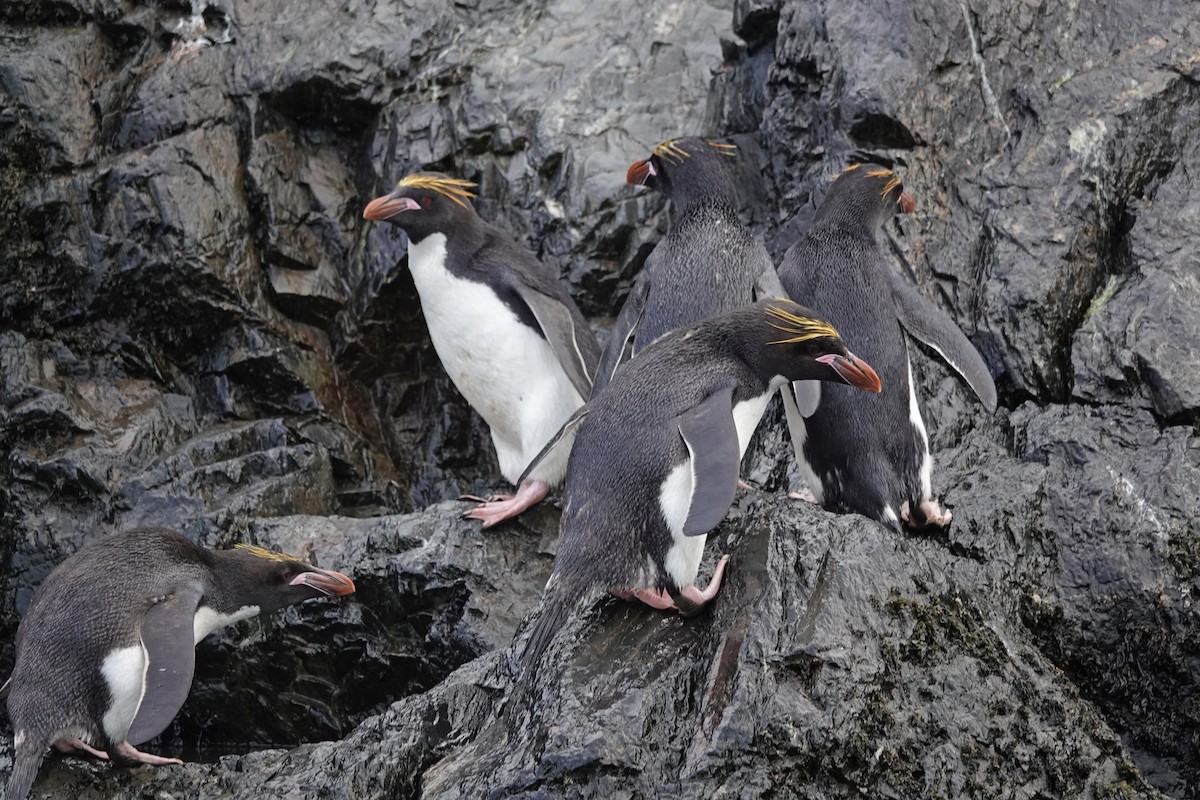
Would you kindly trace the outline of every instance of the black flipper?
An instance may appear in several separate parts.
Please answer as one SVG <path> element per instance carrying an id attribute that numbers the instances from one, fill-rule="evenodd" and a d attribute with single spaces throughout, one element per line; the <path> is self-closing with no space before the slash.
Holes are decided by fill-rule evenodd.
<path id="1" fill-rule="evenodd" d="M 586 328 L 582 318 L 577 319 L 561 301 L 519 281 L 515 285 L 516 291 L 533 313 L 552 351 L 574 386 L 584 400 L 590 397 L 597 366 L 597 349 L 591 330 Z"/>
<path id="2" fill-rule="evenodd" d="M 754 286 L 754 301 L 760 301 L 766 299 L 791 299 L 784 288 L 773 263 L 768 257 L 765 264 L 756 279 Z"/>
<path id="3" fill-rule="evenodd" d="M 731 383 L 720 387 L 699 404 L 677 418 L 679 431 L 689 451 L 693 481 L 691 499 L 683 531 L 686 536 L 705 535 L 721 522 L 733 501 L 736 490 L 740 466 L 740 451 L 736 427 L 732 412 L 732 397 L 735 386 Z"/>
<path id="4" fill-rule="evenodd" d="M 643 315 L 650 287 L 650 261 L 655 257 L 653 252 L 646 265 L 638 276 L 615 322 L 606 348 L 600 361 L 593 387 L 592 394 L 596 394 L 608 384 L 619 367 L 635 355 L 636 334 Z"/>
<path id="5" fill-rule="evenodd" d="M 569 449 L 572 445 L 579 425 L 590 411 L 586 403 L 575 411 L 535 457 L 531 461 L 518 479 L 518 484 L 525 482 L 536 467 L 557 447 L 564 446 Z"/>
<path id="6" fill-rule="evenodd" d="M 922 296 L 898 274 L 889 270 L 893 297 L 898 320 L 910 335 L 933 349 L 964 378 L 988 410 L 994 412 L 997 405 L 996 389 L 988 368 L 978 352 L 949 316 L 930 301 Z"/>
<path id="7" fill-rule="evenodd" d="M 189 694 L 195 666 L 194 617 L 203 592 L 198 585 L 187 585 L 179 588 L 151 607 L 142 623 L 141 638 L 148 657 L 145 694 L 126 738 L 130 744 L 137 745 L 155 737 L 170 724 Z"/>

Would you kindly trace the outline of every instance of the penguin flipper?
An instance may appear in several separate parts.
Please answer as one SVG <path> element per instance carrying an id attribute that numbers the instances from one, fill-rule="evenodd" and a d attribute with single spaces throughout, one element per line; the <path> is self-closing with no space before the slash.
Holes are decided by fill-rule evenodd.
<path id="1" fill-rule="evenodd" d="M 648 265 L 639 274 L 614 324 L 606 347 L 598 368 L 592 394 L 594 395 L 610 382 L 617 369 L 634 355 L 637 330 L 641 322 L 650 288 Z"/>
<path id="2" fill-rule="evenodd" d="M 956 371 L 964 378 L 987 409 L 993 413 L 998 405 L 994 382 L 982 357 L 949 315 L 921 295 L 899 275 L 888 270 L 897 319 L 910 335 L 933 349 Z"/>
<path id="3" fill-rule="evenodd" d="M 533 313 L 549 346 L 575 388 L 583 399 L 590 397 L 597 367 L 598 349 L 591 331 L 581 316 L 577 319 L 560 300 L 518 281 L 515 285 L 517 293 Z"/>
<path id="4" fill-rule="evenodd" d="M 518 484 L 523 484 L 539 464 L 554 450 L 561 445 L 569 449 L 572 445 L 579 425 L 589 412 L 589 407 L 585 404 L 574 412 L 534 458 L 530 462 L 518 479 Z"/>
<path id="5" fill-rule="evenodd" d="M 142 624 L 141 637 L 147 656 L 144 695 L 125 740 L 134 746 L 155 737 L 170 724 L 189 694 L 195 666 L 194 617 L 202 595 L 201 586 L 189 583 L 166 596 L 149 609 Z"/>
<path id="6" fill-rule="evenodd" d="M 755 280 L 754 289 L 754 301 L 766 299 L 791 299 L 782 284 L 773 262 L 767 256 L 765 265 Z"/>
<path id="7" fill-rule="evenodd" d="M 700 403 L 677 418 L 679 432 L 689 452 L 693 482 L 690 502 L 683 530 L 685 536 L 704 535 L 721 522 L 733 501 L 737 486 L 741 457 L 737 431 L 732 411 L 733 384 L 729 382 L 710 394 Z"/>

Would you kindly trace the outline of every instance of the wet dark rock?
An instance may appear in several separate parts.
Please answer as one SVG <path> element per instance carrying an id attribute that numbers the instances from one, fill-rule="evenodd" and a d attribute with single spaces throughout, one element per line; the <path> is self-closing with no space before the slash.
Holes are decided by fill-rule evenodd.
<path id="1" fill-rule="evenodd" d="M 254 540 L 354 574 L 358 595 L 242 624 L 200 645 L 193 697 L 154 749 L 198 761 L 182 768 L 129 770 L 51 756 L 34 796 L 91 798 L 544 797 L 1193 797 L 1200 782 L 1200 643 L 1194 599 L 1200 591 L 1200 361 L 1196 194 L 1200 17 L 1190 3 L 1084 2 L 1063 6 L 742 0 L 698 4 L 379 1 L 368 4 L 26 0 L 0 4 L 0 674 L 13 662 L 11 635 L 35 585 L 86 540 L 141 523 L 172 526 L 213 547 Z M 832 516 L 777 494 L 796 481 L 778 411 L 771 410 L 742 469 L 752 484 L 708 548 L 733 554 L 733 570 L 711 613 L 685 621 L 608 599 L 563 632 L 532 694 L 515 699 L 509 643 L 548 574 L 558 517 L 551 504 L 485 535 L 461 519 L 456 495 L 504 489 L 486 428 L 454 390 L 432 351 L 397 231 L 361 222 L 362 206 L 412 169 L 439 168 L 478 182 L 479 211 L 559 268 L 600 334 L 670 218 L 662 198 L 623 186 L 626 167 L 664 137 L 713 133 L 738 144 L 745 216 L 778 255 L 805 230 L 832 174 L 854 159 L 897 164 L 919 206 L 887 231 L 894 265 L 959 322 L 996 373 L 1002 407 L 992 420 L 933 352 L 911 349 L 936 461 L 934 485 L 956 516 L 949 532 L 898 539 L 859 518 Z M 11 737 L 0 734 L 0 773 L 10 767 Z"/>

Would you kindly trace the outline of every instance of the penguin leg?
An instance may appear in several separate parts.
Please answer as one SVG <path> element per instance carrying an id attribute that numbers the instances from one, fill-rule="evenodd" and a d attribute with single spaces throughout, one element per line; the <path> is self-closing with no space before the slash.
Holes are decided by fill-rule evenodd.
<path id="1" fill-rule="evenodd" d="M 482 521 L 484 530 L 502 521 L 515 517 L 546 497 L 549 491 L 549 484 L 543 481 L 531 480 L 521 484 L 516 495 L 506 500 L 485 502 L 478 507 L 464 513 L 463 517 Z"/>
<path id="2" fill-rule="evenodd" d="M 639 600 L 657 610 L 678 610 L 674 601 L 666 590 L 636 589 L 624 589 L 622 590 L 610 590 L 610 593 L 619 598 L 630 601 Z"/>
<path id="3" fill-rule="evenodd" d="M 729 555 L 723 555 L 716 565 L 712 577 L 704 590 L 699 590 L 694 584 L 686 587 L 673 596 L 675 605 L 682 616 L 689 617 L 699 613 L 715 596 L 719 590 L 722 582 L 725 569 L 729 559 Z"/>
<path id="4" fill-rule="evenodd" d="M 54 743 L 54 748 L 65 754 L 80 753 L 86 753 L 102 760 L 109 760 L 108 754 L 91 746 L 77 737 L 66 737 Z"/>
<path id="5" fill-rule="evenodd" d="M 169 758 L 142 752 L 138 750 L 127 741 L 122 741 L 110 750 L 114 762 L 127 764 L 132 763 L 156 766 L 183 765 L 183 761 L 177 758 Z"/>

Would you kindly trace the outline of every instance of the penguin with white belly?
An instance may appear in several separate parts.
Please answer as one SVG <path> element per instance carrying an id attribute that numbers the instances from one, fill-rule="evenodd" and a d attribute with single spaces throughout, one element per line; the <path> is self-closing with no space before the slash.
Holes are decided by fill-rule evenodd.
<path id="1" fill-rule="evenodd" d="M 489 426 L 502 475 L 514 484 L 536 454 L 590 394 L 600 351 L 590 328 L 558 275 L 504 232 L 479 218 L 469 202 L 475 184 L 436 173 L 418 173 L 403 178 L 393 192 L 372 201 L 363 212 L 366 220 L 385 220 L 403 229 L 408 237 L 408 261 L 435 351 L 452 382 Z M 565 451 L 522 478 L 516 496 L 497 495 L 463 515 L 483 521 L 485 528 L 517 515 L 541 500 L 566 472 Z"/>
<path id="2" fill-rule="evenodd" d="M 353 594 L 353 580 L 338 572 L 320 569 L 275 552 L 247 545 L 224 551 L 205 550 L 178 533 L 160 528 L 138 528 L 96 541 L 64 561 L 39 586 L 16 634 L 16 661 L 12 675 L 3 689 L 14 731 L 14 769 L 8 785 L 8 800 L 25 800 L 49 745 L 66 752 L 84 752 L 120 764 L 178 765 L 182 761 L 141 752 L 136 747 L 166 729 L 189 694 L 195 662 L 195 644 L 219 627 L 312 598 Z"/>
<path id="3" fill-rule="evenodd" d="M 734 498 L 741 458 L 774 390 L 791 381 L 835 381 L 878 393 L 882 387 L 872 368 L 847 350 L 836 330 L 815 314 L 787 300 L 768 300 L 669 332 L 616 372 L 610 384 L 580 409 L 539 457 L 547 457 L 559 448 L 570 448 L 559 549 L 522 660 L 528 673 L 573 609 L 594 599 L 594 590 L 608 590 L 658 607 L 693 614 L 714 597 L 720 586 L 725 558 L 704 591 L 694 586 L 708 532 L 720 523 Z"/>
<path id="4" fill-rule="evenodd" d="M 831 321 L 872 362 L 889 392 L 868 399 L 841 387 L 810 383 L 795 384 L 795 403 L 785 396 L 785 409 L 799 468 L 818 502 L 830 509 L 855 511 L 900 531 L 903 524 L 915 529 L 948 526 L 952 516 L 933 499 L 928 438 L 917 400 L 905 332 L 931 347 L 965 379 L 990 413 L 996 409 L 996 389 L 984 360 L 947 314 L 926 299 L 889 267 L 877 241 L 877 231 L 898 212 L 911 213 L 916 203 L 892 170 L 875 165 L 854 165 L 833 181 L 808 232 L 786 252 L 778 274 L 789 296 L 808 305 Z"/>

